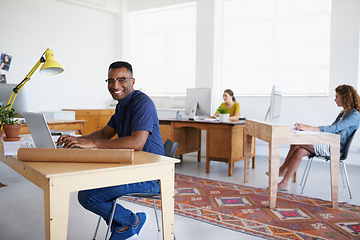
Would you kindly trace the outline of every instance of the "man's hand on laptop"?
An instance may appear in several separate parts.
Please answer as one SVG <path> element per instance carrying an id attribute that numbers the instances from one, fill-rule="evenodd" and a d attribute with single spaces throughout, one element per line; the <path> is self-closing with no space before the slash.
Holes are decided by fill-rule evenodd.
<path id="1" fill-rule="evenodd" d="M 66 135 L 61 135 L 57 141 L 57 145 L 63 145 L 63 148 L 95 148 L 94 144 L 93 146 L 93 141 L 72 136 Z"/>

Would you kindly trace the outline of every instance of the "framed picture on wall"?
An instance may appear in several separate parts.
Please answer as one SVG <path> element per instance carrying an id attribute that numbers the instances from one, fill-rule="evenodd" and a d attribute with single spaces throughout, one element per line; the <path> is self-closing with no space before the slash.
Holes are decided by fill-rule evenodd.
<path id="1" fill-rule="evenodd" d="M 1 74 L 0 79 L 0 83 L 7 83 L 6 80 L 6 75 L 5 74 Z"/>
<path id="2" fill-rule="evenodd" d="M 0 64 L 0 69 L 7 71 L 9 71 L 10 65 L 11 64 L 12 56 L 11 56 L 6 53 L 1 53 Z"/>

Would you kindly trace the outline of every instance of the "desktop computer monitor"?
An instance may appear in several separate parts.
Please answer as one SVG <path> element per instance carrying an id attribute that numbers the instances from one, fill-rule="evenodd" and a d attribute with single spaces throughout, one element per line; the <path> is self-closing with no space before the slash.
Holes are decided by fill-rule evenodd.
<path id="1" fill-rule="evenodd" d="M 275 84 L 272 88 L 270 101 L 270 105 L 268 109 L 267 113 L 265 117 L 265 121 L 273 122 L 274 121 L 279 119 L 280 118 L 281 108 L 281 102 L 282 94 L 281 89 L 279 86 L 275 86 Z"/>
<path id="2" fill-rule="evenodd" d="M 189 118 L 193 118 L 191 116 L 192 110 L 196 110 L 196 114 L 193 115 L 204 117 L 208 117 L 212 115 L 211 109 L 212 99 L 212 89 L 210 88 L 188 88 L 186 92 L 186 109 L 185 114 L 189 116 Z M 198 104 L 193 104 L 196 103 Z"/>
<path id="3" fill-rule="evenodd" d="M 12 108 L 16 110 L 14 111 L 20 115 L 15 116 L 17 117 L 23 117 L 23 113 L 28 111 L 27 107 L 26 90 L 24 86 L 18 93 L 13 105 Z M 0 86 L 0 103 L 4 106 L 6 105 L 8 101 L 13 89 L 18 85 L 16 84 L 7 84 L 1 83 Z"/>

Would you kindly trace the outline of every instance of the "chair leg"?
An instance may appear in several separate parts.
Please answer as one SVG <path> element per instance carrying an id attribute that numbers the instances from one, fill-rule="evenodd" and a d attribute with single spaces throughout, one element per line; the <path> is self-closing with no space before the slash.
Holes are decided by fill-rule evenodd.
<path id="1" fill-rule="evenodd" d="M 100 216 L 96 227 L 96 228 L 93 238 L 93 240 L 96 240 L 96 236 L 100 225 L 101 219 L 101 218 Z"/>
<path id="2" fill-rule="evenodd" d="M 310 161 L 310 159 L 308 159 L 306 166 L 304 171 L 303 176 L 301 180 L 300 185 L 302 185 L 304 181 L 306 173 L 307 172 Z"/>
<path id="3" fill-rule="evenodd" d="M 108 240 L 109 235 L 113 219 L 115 211 L 117 198 L 113 202 L 112 212 L 111 213 L 108 225 L 107 232 L 105 238 L 105 240 Z M 157 226 L 159 232 L 161 231 L 158 218 L 157 212 L 156 203 L 155 199 L 153 199 L 153 206 L 155 214 Z M 96 239 L 96 237 L 100 223 L 101 219 L 101 217 L 99 217 L 99 218 L 95 232 L 93 239 L 94 240 Z M 174 234 L 174 238 L 175 240 L 175 236 Z"/>
<path id="4" fill-rule="evenodd" d="M 342 180 L 343 188 L 346 188 L 345 183 L 346 179 L 345 181 L 345 176 L 344 167 L 341 161 L 340 162 L 340 168 L 341 176 Z"/>
<path id="5" fill-rule="evenodd" d="M 341 164 L 343 164 L 343 167 L 346 179 L 348 190 L 350 198 L 351 200 L 352 198 L 352 196 L 350 186 L 349 180 L 346 167 L 345 163 L 342 161 L 341 160 Z"/>
<path id="6" fill-rule="evenodd" d="M 160 232 L 160 228 L 158 218 L 157 212 L 156 203 L 155 199 L 153 199 L 153 206 L 155 214 L 157 226 L 159 232 Z"/>
<path id="7" fill-rule="evenodd" d="M 309 167 L 308 167 L 304 181 L 301 192 L 302 195 L 303 193 L 303 191 L 306 184 L 307 180 L 310 170 L 313 159 L 312 157 L 310 160 L 309 158 L 310 164 L 309 162 Z M 304 173 L 305 175 L 305 172 Z"/>
<path id="8" fill-rule="evenodd" d="M 113 202 L 112 212 L 111 213 L 108 225 L 107 232 L 105 238 L 105 240 L 108 240 L 109 235 L 111 226 L 112 224 L 113 219 L 116 206 L 116 202 L 117 200 L 116 198 Z"/>

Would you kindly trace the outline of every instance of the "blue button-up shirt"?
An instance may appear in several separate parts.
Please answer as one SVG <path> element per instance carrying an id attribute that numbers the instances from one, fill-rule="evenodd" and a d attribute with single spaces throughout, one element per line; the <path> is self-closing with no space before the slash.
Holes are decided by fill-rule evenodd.
<path id="1" fill-rule="evenodd" d="M 340 134 L 340 150 L 342 150 L 346 141 L 346 139 L 350 136 L 353 131 L 359 128 L 360 120 L 360 113 L 355 109 L 351 110 L 353 111 L 348 110 L 345 114 L 343 118 L 341 118 L 343 114 L 343 112 L 340 113 L 336 119 L 332 124 L 333 125 L 324 126 L 320 126 L 320 131 L 322 131 L 336 134 Z"/>
<path id="2" fill-rule="evenodd" d="M 133 131 L 148 131 L 149 135 L 142 150 L 148 152 L 163 155 L 165 154 L 159 126 L 159 122 L 156 110 L 155 105 L 151 99 L 147 95 L 142 92 L 138 90 L 133 90 L 121 103 L 118 103 L 116 107 L 115 114 L 111 118 L 108 123 L 109 126 L 117 130 L 118 136 L 119 138 L 127 136 L 131 136 Z"/>

